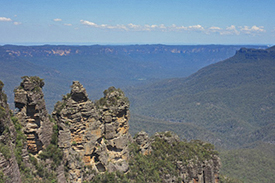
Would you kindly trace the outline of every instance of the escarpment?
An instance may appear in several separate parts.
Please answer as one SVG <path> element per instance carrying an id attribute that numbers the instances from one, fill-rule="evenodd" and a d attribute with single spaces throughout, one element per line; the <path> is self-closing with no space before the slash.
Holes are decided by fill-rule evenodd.
<path id="1" fill-rule="evenodd" d="M 128 163 L 127 163 L 129 156 L 128 145 L 131 141 L 131 137 L 128 131 L 129 127 L 128 121 L 129 119 L 129 102 L 122 91 L 111 86 L 108 90 L 104 90 L 104 97 L 97 101 L 95 103 L 88 99 L 86 91 L 78 81 L 74 81 L 71 87 L 71 93 L 63 97 L 62 101 L 57 103 L 53 112 L 53 116 L 56 121 L 59 128 L 59 133 L 58 144 L 64 153 L 69 175 L 70 182 L 81 182 L 83 179 L 83 169 L 84 165 L 89 167 L 96 172 L 103 172 L 107 171 L 112 172 L 117 171 L 124 172 L 128 172 Z"/>
<path id="2" fill-rule="evenodd" d="M 52 132 L 52 124 L 49 119 L 45 104 L 44 97 L 42 90 L 44 84 L 43 80 L 36 76 L 30 77 L 26 76 L 21 78 L 24 80 L 21 82 L 20 86 L 15 89 L 14 94 L 14 99 L 15 107 L 19 110 L 16 115 L 20 122 L 23 127 L 24 132 L 27 137 L 27 148 L 29 153 L 36 154 L 41 150 L 50 144 Z"/>

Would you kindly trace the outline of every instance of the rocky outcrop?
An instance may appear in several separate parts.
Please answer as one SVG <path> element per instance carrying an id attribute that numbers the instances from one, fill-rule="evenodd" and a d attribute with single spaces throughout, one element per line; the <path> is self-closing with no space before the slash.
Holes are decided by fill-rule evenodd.
<path id="1" fill-rule="evenodd" d="M 78 81 L 74 81 L 71 87 L 71 93 L 63 97 L 62 101 L 57 103 L 53 112 L 53 117 L 57 122 L 59 129 L 59 137 L 58 141 L 59 147 L 63 150 L 69 182 L 82 182 L 84 179 L 83 175 L 84 169 L 84 165 L 97 172 L 103 172 L 107 171 L 112 172 L 116 171 L 127 172 L 128 170 L 128 165 L 127 161 L 129 157 L 128 145 L 131 140 L 131 137 L 128 131 L 129 127 L 128 121 L 129 119 L 129 103 L 123 92 L 119 89 L 112 87 L 104 91 L 104 97 L 94 103 L 90 100 L 89 100 L 85 89 Z"/>
<path id="2" fill-rule="evenodd" d="M 173 161 L 176 165 L 176 170 L 173 171 L 178 173 L 176 175 L 167 173 L 162 175 L 161 180 L 168 183 L 171 182 L 175 182 L 180 179 L 185 183 L 219 183 L 219 172 L 221 165 L 220 159 L 213 148 L 210 144 L 199 141 L 187 142 L 181 142 L 178 136 L 171 132 L 157 133 L 153 136 L 149 138 L 148 134 L 144 132 L 140 132 L 134 137 L 134 142 L 139 146 L 139 150 L 143 155 L 147 155 L 154 154 L 153 156 L 158 156 L 153 152 L 160 150 L 161 147 L 155 143 L 166 144 L 165 148 L 170 149 L 181 149 L 183 152 L 178 152 L 174 154 L 166 154 L 166 156 L 175 156 Z M 169 152 L 162 148 L 162 153 Z M 185 147 L 184 149 L 181 147 Z M 179 148 L 177 147 L 182 146 Z"/>
<path id="3" fill-rule="evenodd" d="M 21 182 L 21 178 L 18 165 L 14 154 L 15 146 L 16 133 L 15 128 L 11 120 L 10 112 L 9 107 L 7 104 L 7 97 L 5 93 L 4 93 L 2 89 L 4 85 L 1 80 L 0 82 L 0 180 L 3 180 L 8 183 L 12 183 L 16 182 L 19 183 Z"/>
<path id="4" fill-rule="evenodd" d="M 219 171 L 221 164 L 219 157 L 216 155 L 209 160 L 205 160 L 201 162 L 199 161 L 193 162 L 195 161 L 190 160 L 187 165 L 184 165 L 183 162 L 179 161 L 177 163 L 177 168 L 180 173 L 180 175 L 185 182 L 196 183 L 218 183 L 219 181 Z"/>
<path id="5" fill-rule="evenodd" d="M 62 101 L 57 102 L 53 114 L 56 123 L 53 128 L 46 111 L 42 90 L 44 83 L 39 77 L 24 77 L 19 87 L 15 89 L 15 105 L 19 110 L 16 115 L 18 119 L 12 117 L 7 103 L 7 96 L 2 92 L 3 84 L 0 80 L 0 180 L 7 182 L 21 182 L 21 177 L 24 182 L 34 181 L 38 182 L 57 181 L 63 183 L 67 182 L 102 181 L 109 179 L 108 175 L 114 176 L 111 180 L 131 182 L 139 181 L 148 182 L 161 182 L 208 183 L 219 183 L 219 171 L 221 164 L 213 145 L 199 141 L 181 141 L 177 135 L 171 132 L 157 133 L 150 138 L 146 132 L 140 132 L 132 139 L 129 133 L 129 102 L 122 91 L 113 87 L 104 91 L 104 97 L 97 101 L 93 102 L 89 100 L 86 90 L 78 81 L 74 81 L 71 87 L 71 92 L 63 97 Z M 112 175 L 106 172 L 115 172 Z"/>
<path id="6" fill-rule="evenodd" d="M 140 132 L 136 135 L 134 139 L 135 141 L 138 145 L 140 149 L 140 152 L 144 155 L 146 155 L 151 154 L 152 148 L 151 146 L 152 140 L 146 132 L 142 131 L 143 132 Z"/>
<path id="7" fill-rule="evenodd" d="M 20 86 L 15 89 L 14 97 L 15 107 L 19 110 L 16 115 L 20 122 L 23 127 L 23 130 L 27 137 L 27 148 L 29 152 L 33 154 L 37 154 L 41 150 L 50 144 L 51 137 L 52 133 L 52 124 L 49 119 L 45 104 L 44 97 L 42 90 L 44 84 L 43 80 L 36 76 L 30 77 L 26 76 L 21 78 L 24 80 L 21 82 Z"/>

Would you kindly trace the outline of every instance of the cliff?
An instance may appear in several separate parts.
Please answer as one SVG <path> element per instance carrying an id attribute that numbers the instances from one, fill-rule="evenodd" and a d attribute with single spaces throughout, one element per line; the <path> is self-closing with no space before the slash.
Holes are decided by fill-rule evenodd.
<path id="1" fill-rule="evenodd" d="M 5 93 L 3 92 L 3 88 L 4 84 L 0 80 L 0 183 L 3 179 L 4 182 L 12 183 L 16 182 L 20 183 L 21 182 L 21 178 L 18 165 L 15 156 L 15 143 L 17 134 L 14 125 L 11 120 L 10 112 L 9 107 L 7 104 L 7 97 Z"/>

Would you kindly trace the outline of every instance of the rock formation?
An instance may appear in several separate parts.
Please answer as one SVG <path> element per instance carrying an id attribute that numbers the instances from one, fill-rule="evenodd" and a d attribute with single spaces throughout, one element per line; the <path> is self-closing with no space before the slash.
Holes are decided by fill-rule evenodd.
<path id="1" fill-rule="evenodd" d="M 37 154 L 41 150 L 50 144 L 51 137 L 52 133 L 52 125 L 49 119 L 45 104 L 44 97 L 42 90 L 44 84 L 43 80 L 36 76 L 30 77 L 26 76 L 21 78 L 24 80 L 21 82 L 20 86 L 15 89 L 14 97 L 15 107 L 19 109 L 19 112 L 15 115 L 18 117 L 19 121 L 23 127 L 23 130 L 27 137 L 27 148 L 29 152 L 33 154 Z"/>
<path id="2" fill-rule="evenodd" d="M 134 139 L 135 141 L 138 145 L 142 154 L 145 155 L 147 155 L 151 153 L 152 149 L 151 145 L 152 141 L 152 140 L 146 132 L 142 131 L 138 133 Z"/>
<path id="3" fill-rule="evenodd" d="M 111 86 L 108 90 L 104 90 L 104 97 L 97 101 L 95 103 L 88 99 L 86 91 L 78 81 L 74 81 L 71 87 L 71 93 L 63 97 L 62 101 L 57 103 L 53 112 L 53 117 L 57 122 L 59 129 L 59 147 L 63 150 L 69 175 L 69 182 L 83 182 L 83 166 L 89 167 L 96 172 L 105 172 L 107 169 L 110 173 L 116 171 L 127 172 L 128 170 L 128 165 L 127 161 L 129 156 L 128 145 L 131 141 L 131 137 L 128 131 L 129 127 L 128 121 L 129 119 L 129 102 L 122 91 Z"/>
<path id="4" fill-rule="evenodd" d="M 13 117 L 11 122 L 11 114 L 7 102 L 6 95 L 2 92 L 3 84 L 0 80 L 0 180 L 7 182 L 50 182 L 58 180 L 59 183 L 77 183 L 95 181 L 110 181 L 143 182 L 157 182 L 212 183 L 219 183 L 220 160 L 213 145 L 199 141 L 181 141 L 178 136 L 170 132 L 157 133 L 150 138 L 146 132 L 140 132 L 132 139 L 129 133 L 129 102 L 122 91 L 113 87 L 104 91 L 104 97 L 97 101 L 93 102 L 89 100 L 86 90 L 78 81 L 74 81 L 70 93 L 64 96 L 62 100 L 56 103 L 53 114 L 56 124 L 51 123 L 45 107 L 42 90 L 44 84 L 43 80 L 37 77 L 24 77 L 19 87 L 15 89 L 15 105 L 19 110 L 16 115 L 18 121 Z M 106 172 L 114 172 L 112 174 Z"/>
<path id="5" fill-rule="evenodd" d="M 0 180 L 8 183 L 12 183 L 16 182 L 19 183 L 21 182 L 21 178 L 19 168 L 14 154 L 15 146 L 16 133 L 15 128 L 11 120 L 9 107 L 7 104 L 7 97 L 5 93 L 4 93 L 2 89 L 4 85 L 1 80 L 0 82 Z"/>
<path id="6" fill-rule="evenodd" d="M 171 182 L 175 182 L 180 179 L 185 183 L 219 183 L 219 172 L 221 165 L 220 159 L 215 152 L 213 148 L 207 146 L 211 144 L 204 143 L 200 141 L 196 141 L 194 142 L 189 142 L 186 149 L 180 148 L 183 152 L 175 153 L 181 157 L 186 156 L 186 161 L 178 160 L 176 162 L 176 169 L 177 175 L 173 175 L 168 173 L 162 175 L 161 180 L 168 183 Z M 145 132 L 139 132 L 134 139 L 134 142 L 139 146 L 139 150 L 142 154 L 146 155 L 154 153 L 154 150 L 160 150 L 152 147 L 157 139 L 162 144 L 167 144 L 167 148 L 171 149 L 175 149 L 179 144 L 184 143 L 180 141 L 179 137 L 171 132 L 157 133 L 150 138 Z M 203 152 L 192 152 L 192 156 L 189 152 L 185 152 L 185 150 L 192 151 L 197 147 L 201 147 L 200 151 L 204 150 L 203 154 L 210 154 L 207 156 L 205 155 L 203 156 L 198 155 Z M 195 148 L 193 150 L 192 143 L 193 143 Z M 166 150 L 162 150 L 163 154 Z M 188 157 L 185 153 L 189 153 Z M 168 156 L 173 154 L 165 155 Z"/>

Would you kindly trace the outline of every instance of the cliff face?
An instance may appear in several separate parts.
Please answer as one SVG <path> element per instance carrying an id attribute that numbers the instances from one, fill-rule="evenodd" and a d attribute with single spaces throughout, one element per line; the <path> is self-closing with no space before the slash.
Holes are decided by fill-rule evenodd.
<path id="1" fill-rule="evenodd" d="M 131 137 L 128 131 L 129 127 L 128 121 L 129 119 L 129 103 L 122 91 L 113 87 L 110 88 L 104 92 L 104 97 L 95 103 L 88 99 L 86 91 L 78 81 L 75 81 L 71 87 L 71 93 L 64 96 L 62 101 L 57 103 L 53 112 L 53 117 L 57 122 L 59 129 L 59 147 L 63 150 L 69 175 L 69 182 L 79 182 L 83 181 L 84 164 L 96 172 L 105 172 L 107 169 L 110 173 L 116 171 L 127 172 L 128 170 L 128 165 L 127 161 L 129 156 L 128 145 L 131 140 Z"/>
<path id="2" fill-rule="evenodd" d="M 18 165 L 16 160 L 14 150 L 15 152 L 15 145 L 16 133 L 15 128 L 11 120 L 10 112 L 9 107 L 7 104 L 7 97 L 5 93 L 4 93 L 2 89 L 4 85 L 1 80 L 0 82 L 0 180 L 4 180 L 5 182 L 12 183 L 16 182 L 20 183 L 21 182 L 21 178 Z"/>
<path id="3" fill-rule="evenodd" d="M 22 77 L 23 81 L 21 82 L 20 86 L 15 89 L 14 98 L 15 107 L 19 109 L 19 111 L 16 115 L 20 122 L 23 127 L 23 130 L 27 137 L 27 148 L 29 152 L 33 154 L 37 154 L 41 150 L 50 144 L 52 132 L 52 125 L 49 119 L 45 104 L 44 97 L 42 90 L 44 84 L 43 80 L 35 76 L 31 77 Z"/>

